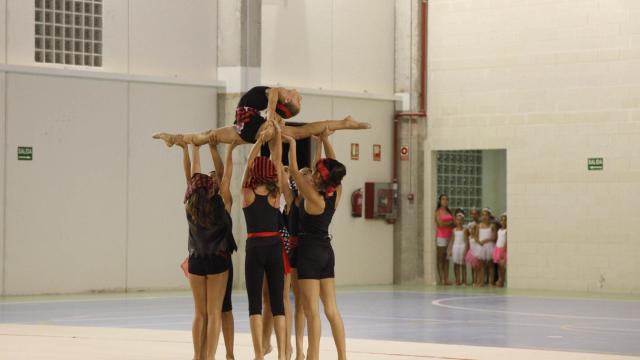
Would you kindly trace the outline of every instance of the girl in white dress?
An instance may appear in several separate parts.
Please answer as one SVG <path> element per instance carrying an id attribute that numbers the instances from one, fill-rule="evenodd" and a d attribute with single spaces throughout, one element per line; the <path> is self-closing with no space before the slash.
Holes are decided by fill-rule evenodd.
<path id="1" fill-rule="evenodd" d="M 465 216 L 464 212 L 461 211 L 456 213 L 455 222 L 455 227 L 453 233 L 454 242 L 450 242 L 450 255 L 454 264 L 454 270 L 456 285 L 459 286 L 466 283 L 465 259 L 464 261 L 467 248 L 467 243 L 465 239 L 466 230 L 464 226 L 464 220 Z"/>
<path id="2" fill-rule="evenodd" d="M 490 222 L 491 216 L 491 212 L 487 207 L 481 210 L 481 222 L 478 226 L 478 242 L 482 247 L 480 257 L 481 265 L 478 277 L 478 281 L 476 284 L 479 286 L 484 286 L 486 282 L 485 275 L 488 275 L 488 283 L 493 287 L 494 269 L 492 256 L 497 237 L 495 225 Z"/>

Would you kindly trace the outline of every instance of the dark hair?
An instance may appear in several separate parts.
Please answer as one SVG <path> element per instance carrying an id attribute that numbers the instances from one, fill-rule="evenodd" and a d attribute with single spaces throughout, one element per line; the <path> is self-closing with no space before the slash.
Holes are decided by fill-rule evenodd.
<path id="1" fill-rule="evenodd" d="M 193 222 L 204 227 L 211 227 L 214 221 L 224 219 L 224 203 L 221 198 L 217 193 L 210 197 L 208 191 L 204 188 L 199 188 L 191 194 L 186 203 L 186 210 L 188 215 Z"/>
<path id="2" fill-rule="evenodd" d="M 441 201 L 443 197 L 449 197 L 445 194 L 441 194 L 440 196 L 439 194 L 438 200 L 436 206 L 436 211 L 440 209 L 441 207 Z M 453 215 L 453 214 L 449 208 L 447 207 L 444 208 L 449 214 Z"/>
<path id="3" fill-rule="evenodd" d="M 461 213 L 461 214 L 466 215 L 463 209 L 461 208 L 457 208 L 456 210 L 455 208 L 455 212 L 454 210 L 456 216 Z"/>
<path id="4" fill-rule="evenodd" d="M 334 159 L 326 158 L 321 160 L 329 172 L 329 176 L 326 181 L 320 177 L 324 187 L 336 187 L 340 185 L 342 180 L 346 174 L 346 167 L 340 162 Z"/>
<path id="5" fill-rule="evenodd" d="M 255 182 L 254 189 L 259 186 L 262 185 L 266 187 L 270 196 L 275 196 L 279 194 L 279 189 L 277 184 L 277 180 L 272 182 L 270 181 L 262 181 L 258 180 Z"/>

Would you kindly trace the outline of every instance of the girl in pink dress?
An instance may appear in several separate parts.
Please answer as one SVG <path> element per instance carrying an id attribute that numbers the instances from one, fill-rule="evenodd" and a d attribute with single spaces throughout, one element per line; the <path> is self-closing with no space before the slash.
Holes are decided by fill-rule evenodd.
<path id="1" fill-rule="evenodd" d="M 434 216 L 436 227 L 437 264 L 438 278 L 438 285 L 451 285 L 448 279 L 449 262 L 448 264 L 447 254 L 449 243 L 453 234 L 454 218 L 452 213 L 448 206 L 448 197 L 443 194 L 439 196 L 437 205 Z"/>

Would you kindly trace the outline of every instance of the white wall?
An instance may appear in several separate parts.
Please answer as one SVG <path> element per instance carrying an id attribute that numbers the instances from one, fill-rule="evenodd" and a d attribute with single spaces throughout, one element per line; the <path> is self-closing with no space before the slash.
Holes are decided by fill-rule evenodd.
<path id="1" fill-rule="evenodd" d="M 0 26 L 0 63 L 6 63 L 6 35 L 5 26 Z M 3 25 L 6 20 L 6 10 L 7 0 L 0 0 L 0 18 L 3 22 Z"/>
<path id="2" fill-rule="evenodd" d="M 191 0 L 187 2 L 171 0 L 129 0 L 131 12 L 130 53 L 131 73 L 150 75 L 161 75 L 173 77 L 193 79 L 215 79 L 217 71 L 216 63 L 217 33 L 217 1 L 207 0 Z"/>
<path id="3" fill-rule="evenodd" d="M 4 74 L 0 77 L 0 126 L 4 140 L 4 120 L 8 128 L 6 147 L 14 156 L 4 155 L 5 144 L 3 139 L 0 189 L 6 188 L 7 199 L 1 199 L 7 219 L 5 253 L 0 252 L 6 263 L 1 264 L 4 294 L 23 294 L 76 292 L 93 290 L 188 287 L 178 266 L 186 252 L 187 240 L 182 201 L 185 185 L 181 170 L 180 152 L 150 138 L 154 131 L 194 131 L 216 126 L 217 89 L 211 86 L 177 85 L 88 78 L 75 78 L 73 73 L 20 75 L 9 68 L 5 87 Z M 103 31 L 104 47 L 103 68 L 70 67 L 75 70 L 155 76 L 179 83 L 183 79 L 204 82 L 216 79 L 217 1 L 198 0 L 183 4 L 172 1 L 111 0 L 104 3 Z M 63 69 L 63 65 L 34 63 L 34 1 L 0 0 L 0 62 L 7 56 L 7 64 Z M 17 145 L 33 145 L 34 162 L 16 161 L 15 154 Z M 203 168 L 212 168 L 203 148 Z M 8 97 L 6 120 L 4 98 L 5 89 Z M 3 184 L 6 169 L 7 184 Z"/>
<path id="4" fill-rule="evenodd" d="M 426 159 L 431 170 L 432 150 L 457 149 L 507 149 L 507 205 L 510 216 L 508 281 L 510 287 L 608 292 L 640 293 L 640 268 L 637 263 L 640 247 L 637 238 L 640 222 L 624 220 L 626 214 L 635 214 L 640 200 L 640 102 L 640 29 L 636 20 L 640 14 L 640 2 L 610 0 L 553 2 L 542 0 L 515 2 L 492 2 L 431 0 L 429 4 L 429 123 Z M 587 172 L 588 157 L 604 157 L 604 172 Z M 426 234 L 433 233 L 431 221 L 425 218 Z M 426 189 L 432 188 L 428 171 Z M 433 196 L 424 200 L 431 205 Z"/>
<path id="5" fill-rule="evenodd" d="M 391 158 L 393 105 L 393 101 L 386 101 L 316 96 L 306 95 L 303 99 L 303 106 L 300 114 L 296 117 L 296 121 L 306 122 L 329 118 L 342 118 L 348 115 L 371 122 L 373 129 L 357 131 L 338 131 L 331 138 L 338 160 L 344 163 L 347 169 L 347 174 L 343 181 L 343 198 L 334 216 L 330 230 L 334 237 L 332 243 L 336 256 L 336 282 L 341 285 L 389 284 L 393 282 L 393 227 L 382 220 L 368 220 L 351 217 L 350 195 L 359 187 L 364 191 L 364 183 L 368 181 L 379 182 L 391 182 Z M 350 160 L 350 146 L 351 142 L 360 144 L 360 160 Z M 378 162 L 372 159 L 372 144 L 382 144 L 382 161 Z M 234 221 L 244 221 L 242 218 Z"/>
<path id="6" fill-rule="evenodd" d="M 394 1 L 344 0 L 300 0 L 274 4 L 264 3 L 262 11 L 262 79 L 264 83 L 304 87 L 388 94 L 394 91 Z"/>
<path id="7" fill-rule="evenodd" d="M 126 129 L 126 85 L 122 83 L 27 75 L 9 74 L 7 78 L 8 123 L 7 148 L 13 151 L 20 145 L 34 146 L 34 161 L 19 161 L 14 157 L 9 157 L 7 163 L 7 212 L 5 289 L 7 294 L 66 292 L 122 288 L 125 275 L 124 261 L 126 229 L 126 169 L 127 144 Z"/>
<path id="8" fill-rule="evenodd" d="M 182 170 L 182 153 L 180 147 L 166 148 L 163 143 L 150 140 L 150 134 L 161 129 L 169 131 L 184 132 L 215 127 L 216 101 L 216 89 L 134 83 L 130 87 L 130 119 L 129 184 L 127 274 L 127 288 L 158 288 L 183 287 L 187 285 L 182 273 L 177 267 L 187 254 L 187 225 L 182 201 L 187 186 Z M 201 161 L 203 171 L 212 170 L 212 163 L 207 146 L 201 148 Z"/>
<path id="9" fill-rule="evenodd" d="M 6 136 L 5 127 L 6 123 L 5 114 L 6 107 L 5 98 L 5 73 L 0 71 L 0 141 L 3 146 L 0 146 L 0 204 L 3 204 L 0 208 L 0 294 L 3 294 L 4 284 L 4 275 L 5 261 L 4 257 L 5 239 L 5 224 L 4 220 L 5 208 L 5 150 Z"/>
<path id="10" fill-rule="evenodd" d="M 333 244 L 336 255 L 336 280 L 338 284 L 360 285 L 393 283 L 393 225 L 388 224 L 383 220 L 374 220 L 351 217 L 351 208 L 350 199 L 352 192 L 359 188 L 364 192 L 364 182 L 391 182 L 392 129 L 394 108 L 393 102 L 338 98 L 333 99 L 333 114 L 336 119 L 348 114 L 358 119 L 372 122 L 372 130 L 336 132 L 332 137 L 332 142 L 339 160 L 343 162 L 347 169 L 347 174 L 343 182 L 343 197 L 334 217 L 331 228 L 334 237 Z M 360 160 L 350 160 L 350 143 L 360 143 Z M 373 161 L 373 144 L 380 144 L 382 148 L 381 161 Z"/>
<path id="11" fill-rule="evenodd" d="M 84 67 L 86 70 L 172 77 L 186 79 L 216 79 L 217 1 L 205 0 L 195 0 L 187 2 L 178 2 L 170 0 L 110 0 L 103 2 L 103 66 L 99 68 Z M 7 17 L 8 37 L 8 63 L 18 65 L 32 65 L 61 68 L 65 65 L 34 63 L 34 2 L 22 0 L 0 0 L 0 9 L 5 9 L 2 5 L 6 2 L 11 16 Z M 4 41 L 4 36 L 0 36 L 0 46 Z M 4 25 L 0 31 L 0 35 L 4 35 Z"/>

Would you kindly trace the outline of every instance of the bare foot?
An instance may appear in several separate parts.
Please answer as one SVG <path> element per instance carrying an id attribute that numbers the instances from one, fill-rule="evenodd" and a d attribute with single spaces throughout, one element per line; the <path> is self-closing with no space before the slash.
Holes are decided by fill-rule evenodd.
<path id="1" fill-rule="evenodd" d="M 303 354 L 296 354 L 296 359 L 294 360 L 305 360 L 305 355 Z"/>
<path id="2" fill-rule="evenodd" d="M 370 123 L 356 121 L 352 116 L 348 116 L 343 119 L 344 124 L 347 129 L 370 129 L 371 127 Z"/>
<path id="3" fill-rule="evenodd" d="M 266 348 L 264 350 L 263 355 L 266 355 L 272 352 L 273 350 L 273 346 L 272 348 L 271 344 L 268 344 Z"/>
<path id="4" fill-rule="evenodd" d="M 159 139 L 163 140 L 168 147 L 171 147 L 176 144 L 177 136 L 177 135 L 168 134 L 168 133 L 161 132 L 159 133 L 154 133 L 152 136 L 153 139 Z"/>

